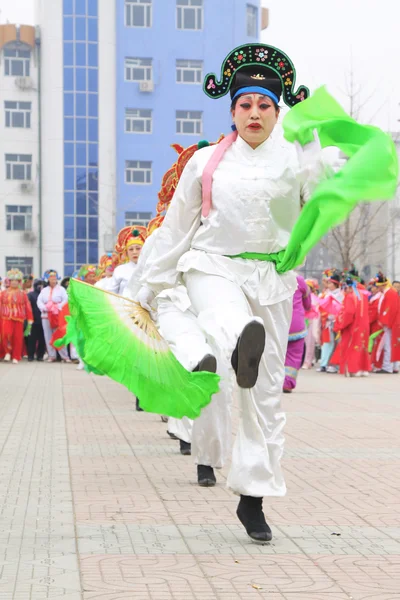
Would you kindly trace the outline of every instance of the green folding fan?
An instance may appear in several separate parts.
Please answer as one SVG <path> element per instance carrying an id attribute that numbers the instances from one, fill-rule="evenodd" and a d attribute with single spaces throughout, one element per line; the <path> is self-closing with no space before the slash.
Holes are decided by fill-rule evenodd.
<path id="1" fill-rule="evenodd" d="M 66 337 L 58 342 L 58 346 L 72 341 L 78 349 L 79 355 L 89 370 L 101 375 L 105 375 L 122 384 L 139 398 L 141 407 L 146 411 L 181 418 L 185 416 L 194 419 L 198 417 L 201 411 L 211 400 L 212 395 L 219 391 L 219 375 L 207 372 L 188 372 L 177 360 L 160 334 L 149 314 L 138 303 L 72 278 L 68 290 L 71 317 L 67 317 L 68 323 Z"/>

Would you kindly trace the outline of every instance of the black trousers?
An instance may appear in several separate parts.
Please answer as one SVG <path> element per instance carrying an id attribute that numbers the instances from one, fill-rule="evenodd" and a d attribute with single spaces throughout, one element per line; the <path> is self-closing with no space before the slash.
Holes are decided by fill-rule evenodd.
<path id="1" fill-rule="evenodd" d="M 45 353 L 46 348 L 42 324 L 37 324 L 33 323 L 30 336 L 27 338 L 27 342 L 28 358 L 33 360 L 35 353 L 38 359 L 42 359 Z"/>

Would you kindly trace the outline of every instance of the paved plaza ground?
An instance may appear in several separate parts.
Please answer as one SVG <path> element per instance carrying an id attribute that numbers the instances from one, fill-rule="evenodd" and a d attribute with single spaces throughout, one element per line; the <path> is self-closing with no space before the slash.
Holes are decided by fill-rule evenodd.
<path id="1" fill-rule="evenodd" d="M 135 412 L 131 393 L 109 380 L 77 371 L 74 365 L 23 363 L 17 366 L 0 363 L 0 504 L 0 600 L 251 600 L 400 600 L 400 376 L 377 375 L 366 379 L 346 379 L 336 375 L 302 372 L 297 393 L 283 397 L 288 416 L 284 465 L 289 492 L 286 497 L 265 502 L 266 514 L 275 534 L 273 542 L 265 546 L 252 545 L 235 515 L 237 499 L 225 489 L 226 469 L 218 474 L 218 486 L 207 489 L 197 487 L 192 458 L 179 455 L 177 442 L 169 439 L 159 416 Z"/>

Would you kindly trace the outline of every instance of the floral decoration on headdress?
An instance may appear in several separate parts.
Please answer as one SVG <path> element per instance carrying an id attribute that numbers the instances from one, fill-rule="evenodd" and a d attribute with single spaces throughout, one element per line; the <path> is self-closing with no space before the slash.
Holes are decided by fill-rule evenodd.
<path id="1" fill-rule="evenodd" d="M 117 253 L 115 252 L 110 252 L 101 256 L 99 263 L 99 270 L 103 275 L 106 269 L 110 269 L 114 270 L 119 264 L 119 257 Z"/>
<path id="2" fill-rule="evenodd" d="M 372 284 L 378 287 L 383 287 L 389 285 L 391 285 L 390 281 L 381 271 L 379 272 L 378 272 L 376 276 L 373 280 L 375 282 Z"/>
<path id="3" fill-rule="evenodd" d="M 282 86 L 283 100 L 290 107 L 308 98 L 309 90 L 305 85 L 295 89 L 296 73 L 294 65 L 289 57 L 278 48 L 256 42 L 237 47 L 226 57 L 222 64 L 220 78 L 214 73 L 208 73 L 204 78 L 203 90 L 208 97 L 215 99 L 225 96 L 234 86 L 236 73 L 244 68 L 255 67 L 262 75 L 266 74 L 266 79 L 273 78 L 279 81 Z"/>
<path id="4" fill-rule="evenodd" d="M 213 143 L 203 140 L 186 148 L 178 144 L 172 144 L 171 147 L 178 153 L 178 158 L 171 168 L 167 171 L 163 177 L 160 192 L 159 190 L 158 197 L 159 201 L 156 209 L 158 215 L 165 214 L 168 208 L 176 189 L 183 171 L 191 157 L 193 156 L 196 151 L 205 147 L 216 145 L 225 138 L 222 135 L 217 142 Z"/>
<path id="5" fill-rule="evenodd" d="M 55 275 L 57 280 L 60 280 L 60 278 L 56 270 L 54 269 L 50 269 L 46 271 L 45 272 L 43 275 L 42 280 L 46 282 L 44 283 L 48 283 L 49 281 L 50 276 L 54 276 Z"/>
<path id="6" fill-rule="evenodd" d="M 147 237 L 149 237 L 156 229 L 160 228 L 164 220 L 164 215 L 158 215 L 152 219 L 149 223 L 147 227 Z"/>
<path id="7" fill-rule="evenodd" d="M 24 277 L 23 273 L 18 269 L 14 268 L 7 272 L 7 278 L 11 281 L 22 281 Z"/>
<path id="8" fill-rule="evenodd" d="M 115 251 L 118 255 L 121 263 L 127 260 L 127 256 L 126 252 L 129 247 L 133 245 L 142 246 L 144 245 L 147 235 L 147 228 L 143 226 L 137 225 L 124 227 L 118 234 L 117 241 L 115 247 Z"/>
<path id="9" fill-rule="evenodd" d="M 88 274 L 92 273 L 93 274 L 97 277 L 99 276 L 100 272 L 98 269 L 97 265 L 89 264 L 85 265 L 82 265 L 78 273 L 78 277 L 76 278 L 83 280 L 86 278 Z"/>
<path id="10" fill-rule="evenodd" d="M 319 289 L 319 283 L 317 279 L 313 278 L 314 279 L 309 279 L 305 280 L 307 285 L 314 291 L 318 291 Z"/>

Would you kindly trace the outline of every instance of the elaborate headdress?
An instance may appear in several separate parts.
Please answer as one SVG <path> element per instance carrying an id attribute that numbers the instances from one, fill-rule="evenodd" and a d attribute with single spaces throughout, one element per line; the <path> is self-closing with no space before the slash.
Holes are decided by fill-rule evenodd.
<path id="1" fill-rule="evenodd" d="M 330 269 L 326 269 L 323 273 L 323 278 L 338 285 L 339 286 L 341 282 L 342 278 L 342 275 L 340 271 L 336 269 L 332 268 Z"/>
<path id="2" fill-rule="evenodd" d="M 360 282 L 360 280 L 359 273 L 354 264 L 352 264 L 350 269 L 344 269 L 343 274 L 343 279 L 351 279 Z"/>
<path id="3" fill-rule="evenodd" d="M 143 246 L 145 242 L 147 234 L 147 229 L 143 226 L 135 225 L 125 227 L 120 231 L 118 235 L 117 240 L 115 247 L 115 251 L 118 255 L 122 261 L 126 258 L 126 251 L 130 246 L 134 245 Z"/>
<path id="4" fill-rule="evenodd" d="M 294 65 L 288 56 L 278 48 L 259 43 L 249 43 L 235 48 L 224 60 L 221 69 L 221 76 L 217 80 L 217 75 L 213 73 L 207 74 L 204 81 L 203 90 L 209 98 L 223 98 L 229 91 L 232 99 L 243 93 L 260 93 L 271 97 L 277 105 L 282 94 L 285 104 L 291 107 L 309 97 L 309 89 L 301 85 L 296 91 L 295 87 L 296 73 Z"/>
<path id="5" fill-rule="evenodd" d="M 157 229 L 161 226 L 163 222 L 165 217 L 162 215 L 158 215 L 152 219 L 149 223 L 147 227 L 147 237 L 148 237 Z"/>
<path id="6" fill-rule="evenodd" d="M 318 291 L 319 289 L 319 283 L 317 279 L 309 279 L 305 280 L 306 283 L 311 290 Z"/>
<path id="7" fill-rule="evenodd" d="M 322 276 L 323 279 L 330 279 L 330 278 L 337 270 L 334 268 L 328 268 L 323 271 Z"/>
<path id="8" fill-rule="evenodd" d="M 56 270 L 54 269 L 50 269 L 44 272 L 42 279 L 46 282 L 44 283 L 48 283 L 49 281 L 50 276 L 51 276 L 55 275 L 57 280 L 61 279 L 60 278 Z"/>
<path id="9" fill-rule="evenodd" d="M 24 277 L 23 273 L 19 270 L 14 268 L 7 272 L 7 278 L 11 281 L 22 281 Z"/>
<path id="10" fill-rule="evenodd" d="M 380 271 L 373 280 L 375 282 L 371 285 L 374 285 L 378 287 L 384 287 L 392 284 L 391 283 L 390 280 Z"/>
<path id="11" fill-rule="evenodd" d="M 352 276 L 348 270 L 343 273 L 341 282 L 340 283 L 341 287 L 347 289 L 351 288 L 354 292 L 359 300 L 360 294 L 359 289 L 365 289 L 357 280 L 353 275 Z"/>
<path id="12" fill-rule="evenodd" d="M 112 268 L 113 271 L 118 265 L 119 263 L 119 257 L 117 253 L 115 252 L 110 252 L 101 256 L 99 263 L 99 270 L 104 273 L 106 269 L 108 269 Z"/>
<path id="13" fill-rule="evenodd" d="M 186 148 L 185 148 L 178 144 L 172 144 L 171 147 L 178 153 L 178 158 L 169 170 L 164 174 L 162 181 L 161 188 L 158 194 L 157 214 L 159 215 L 165 213 L 169 206 L 183 171 L 190 158 L 193 156 L 196 151 L 205 147 L 217 144 L 225 137 L 221 136 L 217 142 L 211 144 L 207 141 L 203 140 Z"/>
<path id="14" fill-rule="evenodd" d="M 88 265 L 82 265 L 78 273 L 78 277 L 76 278 L 83 280 L 87 277 L 87 275 L 91 273 L 98 277 L 99 273 L 99 271 L 96 265 L 90 264 L 86 264 Z"/>

